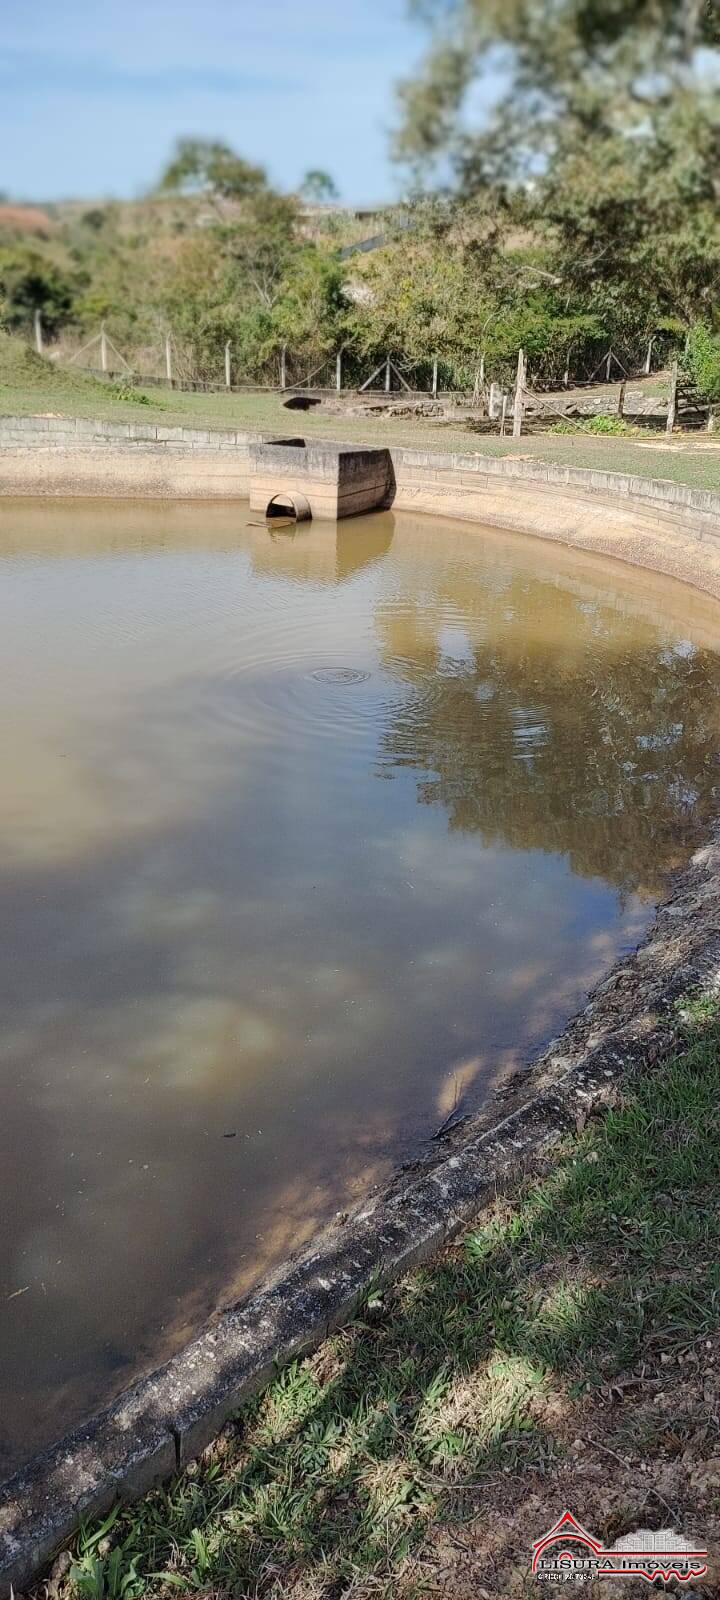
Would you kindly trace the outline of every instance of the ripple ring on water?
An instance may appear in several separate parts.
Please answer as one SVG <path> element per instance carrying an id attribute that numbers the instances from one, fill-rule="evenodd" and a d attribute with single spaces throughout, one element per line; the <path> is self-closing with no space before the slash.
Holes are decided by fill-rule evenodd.
<path id="1" fill-rule="evenodd" d="M 310 673 L 310 677 L 317 681 L 324 683 L 354 684 L 367 681 L 371 675 L 368 671 L 349 667 L 339 668 L 318 668 Z"/>

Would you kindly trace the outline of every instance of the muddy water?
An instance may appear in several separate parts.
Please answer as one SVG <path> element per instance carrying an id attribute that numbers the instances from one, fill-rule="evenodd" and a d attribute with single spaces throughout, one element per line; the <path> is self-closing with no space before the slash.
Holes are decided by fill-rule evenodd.
<path id="1" fill-rule="evenodd" d="M 416 1149 L 452 1108 L 476 1107 L 509 1070 L 560 1027 L 592 983 L 643 931 L 667 870 L 687 856 L 714 814 L 720 697 L 717 607 L 684 589 L 619 566 L 471 526 L 390 516 L 271 533 L 242 507 L 13 504 L 0 511 L 0 973 L 3 1019 L 0 1047 L 0 1464 L 7 1470 L 172 1350 L 201 1318 L 254 1282 L 321 1222 Z"/>

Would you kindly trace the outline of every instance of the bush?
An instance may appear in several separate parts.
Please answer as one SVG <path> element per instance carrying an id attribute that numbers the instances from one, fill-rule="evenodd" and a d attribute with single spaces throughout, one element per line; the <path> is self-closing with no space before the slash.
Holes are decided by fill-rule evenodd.
<path id="1" fill-rule="evenodd" d="M 556 434 L 583 434 L 611 436 L 626 436 L 636 432 L 635 427 L 617 415 L 602 414 L 582 419 L 561 419 L 553 425 L 549 431 Z"/>
<path id="2" fill-rule="evenodd" d="M 710 401 L 720 401 L 720 335 L 713 332 L 705 323 L 695 323 L 689 333 L 683 368 L 683 373 L 695 386 L 703 397 Z"/>
<path id="3" fill-rule="evenodd" d="M 108 383 L 107 387 L 116 399 L 140 405 L 153 405 L 162 407 L 163 403 L 159 397 L 151 397 L 146 393 L 136 388 L 133 384 L 122 380 Z"/>
<path id="4" fill-rule="evenodd" d="M 590 434 L 603 435 L 625 435 L 633 431 L 633 427 L 620 416 L 609 414 L 600 414 L 588 418 L 583 425 L 583 431 Z"/>

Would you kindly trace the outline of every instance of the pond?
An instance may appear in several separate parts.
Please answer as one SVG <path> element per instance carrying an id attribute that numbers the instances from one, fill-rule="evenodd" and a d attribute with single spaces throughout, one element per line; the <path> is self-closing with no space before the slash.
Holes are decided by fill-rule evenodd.
<path id="1" fill-rule="evenodd" d="M 715 817 L 720 707 L 719 610 L 713 601 L 631 568 L 473 525 L 389 513 L 339 524 L 269 527 L 244 506 L 6 502 L 0 513 L 0 844 L 2 1031 L 0 1042 L 0 1468 L 4 1474 L 169 1354 L 212 1312 L 247 1290 L 336 1213 L 419 1151 L 450 1112 L 473 1110 L 568 1019 L 597 979 L 643 935 L 669 870 L 686 860 Z"/>

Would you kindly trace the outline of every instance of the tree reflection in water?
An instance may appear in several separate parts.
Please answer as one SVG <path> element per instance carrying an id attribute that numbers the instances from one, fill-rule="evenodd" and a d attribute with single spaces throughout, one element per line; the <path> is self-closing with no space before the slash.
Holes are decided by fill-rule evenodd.
<path id="1" fill-rule="evenodd" d="M 449 828 L 479 833 L 485 842 L 566 854 L 575 873 L 600 877 L 622 890 L 658 896 L 667 870 L 687 858 L 715 816 L 718 779 L 718 723 L 720 660 L 714 652 L 671 637 L 665 628 L 623 610 L 621 600 L 582 586 L 512 574 L 506 586 L 487 570 L 469 584 L 465 573 L 431 594 L 419 586 L 416 596 L 404 592 L 402 608 L 381 606 L 377 620 L 384 666 L 412 690 L 381 738 L 383 764 L 417 770 L 419 802 L 445 807 Z"/>

